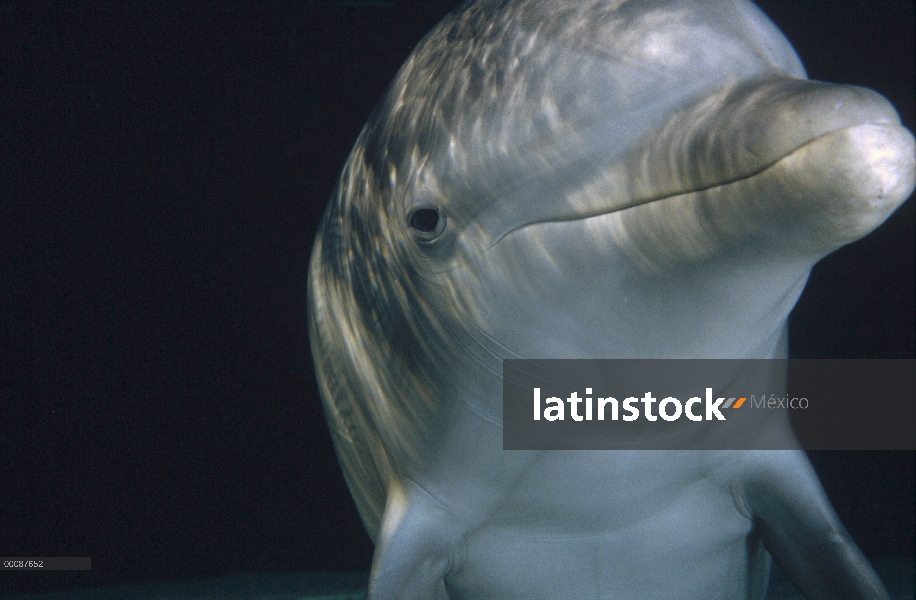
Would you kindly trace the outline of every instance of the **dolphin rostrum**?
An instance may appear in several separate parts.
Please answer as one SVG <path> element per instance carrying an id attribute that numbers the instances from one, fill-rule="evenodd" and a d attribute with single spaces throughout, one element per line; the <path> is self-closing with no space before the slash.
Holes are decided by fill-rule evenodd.
<path id="1" fill-rule="evenodd" d="M 311 343 L 323 402 L 348 485 L 376 547 L 368 594 L 369 599 L 697 598 L 763 598 L 772 555 L 807 598 L 885 598 L 884 587 L 838 520 L 802 451 L 504 451 L 502 447 L 502 360 L 512 358 L 784 358 L 787 354 L 787 318 L 818 259 L 873 230 L 906 199 L 914 185 L 914 140 L 885 98 L 864 88 L 810 81 L 790 44 L 760 10 L 746 0 L 478 0 L 464 4 L 426 36 L 405 63 L 354 145 L 315 242 L 308 276 Z"/>

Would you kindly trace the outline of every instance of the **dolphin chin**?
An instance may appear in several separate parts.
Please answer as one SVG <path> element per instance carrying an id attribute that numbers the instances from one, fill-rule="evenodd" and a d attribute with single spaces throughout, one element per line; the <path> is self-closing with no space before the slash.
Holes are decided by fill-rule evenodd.
<path id="1" fill-rule="evenodd" d="M 787 354 L 787 318 L 818 259 L 871 231 L 902 203 L 914 187 L 914 141 L 886 100 L 868 89 L 809 81 L 790 44 L 759 10 L 746 0 L 477 0 L 449 15 L 416 47 L 358 138 L 328 207 L 311 256 L 308 299 L 310 336 L 322 399 L 344 474 L 366 527 L 376 544 L 368 598 L 763 598 L 772 556 L 807 597 L 886 598 L 880 582 L 833 511 L 786 421 L 777 421 L 767 433 L 789 451 L 503 451 L 502 432 L 502 360 L 549 358 L 784 358 Z"/>

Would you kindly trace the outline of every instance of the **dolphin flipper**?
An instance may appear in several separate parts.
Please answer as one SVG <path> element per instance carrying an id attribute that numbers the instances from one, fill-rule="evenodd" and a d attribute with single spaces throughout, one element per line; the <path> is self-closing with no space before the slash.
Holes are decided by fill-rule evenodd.
<path id="1" fill-rule="evenodd" d="M 739 509 L 755 521 L 757 533 L 774 559 L 808 600 L 846 598 L 886 600 L 890 597 L 867 560 L 843 526 L 830 504 L 807 457 L 800 451 L 768 451 L 750 454 L 749 467 L 738 501 Z"/>
<path id="2" fill-rule="evenodd" d="M 366 600 L 373 600 L 393 598 L 410 599 L 448 600 L 449 596 L 445 588 L 444 577 L 454 562 L 452 553 L 455 530 L 447 514 L 434 498 L 409 479 L 389 484 L 389 491 L 373 562 L 373 567 Z"/>

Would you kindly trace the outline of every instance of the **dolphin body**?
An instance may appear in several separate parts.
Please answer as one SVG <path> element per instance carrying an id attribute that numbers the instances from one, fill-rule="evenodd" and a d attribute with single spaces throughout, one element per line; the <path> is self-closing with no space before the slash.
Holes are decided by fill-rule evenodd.
<path id="1" fill-rule="evenodd" d="M 755 5 L 743 0 L 480 0 L 464 4 L 429 33 L 407 60 L 354 145 L 315 241 L 309 272 L 309 309 L 312 350 L 327 418 L 350 490 L 376 547 L 368 595 L 369 599 L 697 598 L 764 598 L 772 555 L 807 598 L 886 598 L 882 585 L 833 512 L 803 451 L 503 451 L 501 360 L 512 358 L 786 358 L 787 320 L 813 265 L 823 256 L 873 230 L 906 199 L 914 185 L 914 141 L 884 97 L 863 88 L 810 81 L 788 41 Z M 776 433 L 794 439 L 787 423 Z"/>

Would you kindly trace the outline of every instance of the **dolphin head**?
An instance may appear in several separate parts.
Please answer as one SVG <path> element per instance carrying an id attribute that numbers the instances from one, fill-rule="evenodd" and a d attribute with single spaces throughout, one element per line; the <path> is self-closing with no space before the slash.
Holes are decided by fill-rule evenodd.
<path id="1" fill-rule="evenodd" d="M 348 160 L 317 237 L 310 264 L 309 301 L 311 339 L 321 390 L 351 488 L 373 538 L 382 514 L 386 474 L 423 462 L 421 447 L 447 413 L 450 399 L 484 396 L 472 371 L 498 375 L 502 358 L 767 358 L 787 355 L 786 320 L 816 260 L 873 230 L 909 195 L 914 181 L 914 142 L 887 101 L 866 89 L 809 81 L 789 42 L 752 3 L 701 0 L 560 2 L 480 0 L 450 15 L 416 47 L 364 128 Z M 483 398 L 477 408 L 495 416 L 497 398 Z"/>
<path id="2" fill-rule="evenodd" d="M 324 228 L 338 228 L 334 250 L 372 289 L 361 305 L 380 323 L 403 322 L 393 329 L 417 352 L 440 355 L 443 338 L 472 325 L 511 356 L 592 357 L 764 357 L 784 352 L 784 323 L 816 259 L 874 229 L 907 195 L 913 183 L 912 140 L 885 99 L 866 89 L 807 81 L 800 62 L 784 36 L 751 3 L 663 2 L 517 3 L 493 11 L 492 2 L 480 2 L 451 16 L 425 38 L 404 65 L 355 146 Z"/>

